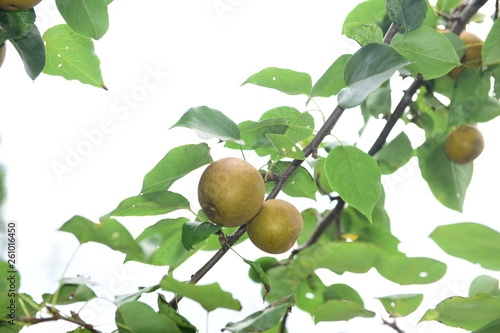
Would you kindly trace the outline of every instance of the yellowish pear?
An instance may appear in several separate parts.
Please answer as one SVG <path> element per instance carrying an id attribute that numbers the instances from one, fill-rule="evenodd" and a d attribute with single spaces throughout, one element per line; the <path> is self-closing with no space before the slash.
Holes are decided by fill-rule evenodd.
<path id="1" fill-rule="evenodd" d="M 237 158 L 229 157 L 217 161 L 212 163 L 206 168 L 201 177 L 198 188 L 198 198 L 202 209 L 209 219 L 215 223 L 227 227 L 237 227 L 247 223 L 258 213 L 262 206 L 265 193 L 265 186 L 264 181 L 259 171 L 246 161 Z"/>
<path id="2" fill-rule="evenodd" d="M 462 125 L 448 134 L 445 143 L 445 152 L 449 159 L 454 162 L 460 164 L 466 164 L 470 163 L 480 155 L 484 147 L 484 139 L 482 133 L 475 126 L 469 125 Z"/>
<path id="3" fill-rule="evenodd" d="M 255 246 L 264 251 L 271 254 L 277 254 L 285 252 L 291 249 L 294 245 L 303 227 L 303 220 L 300 212 L 293 205 L 286 201 L 278 199 L 272 199 L 264 202 L 263 206 L 257 215 L 247 224 L 247 231 L 249 238 Z"/>

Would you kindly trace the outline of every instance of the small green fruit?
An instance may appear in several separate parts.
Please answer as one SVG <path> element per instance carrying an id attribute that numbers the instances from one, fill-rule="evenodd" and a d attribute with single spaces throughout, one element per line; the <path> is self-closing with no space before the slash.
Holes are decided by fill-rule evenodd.
<path id="1" fill-rule="evenodd" d="M 198 188 L 198 197 L 202 210 L 211 221 L 225 227 L 237 227 L 247 223 L 258 213 L 262 206 L 265 193 L 265 185 L 262 177 L 258 170 L 247 162 L 237 158 L 230 157 L 219 160 L 209 165 L 201 176 Z"/>
<path id="2" fill-rule="evenodd" d="M 263 206 L 257 215 L 247 224 L 247 231 L 249 238 L 256 247 L 268 253 L 277 254 L 285 252 L 292 248 L 302 229 L 303 225 L 303 220 L 301 214 L 293 205 L 286 201 L 278 199 L 272 199 L 264 202 Z"/>
<path id="3" fill-rule="evenodd" d="M 449 159 L 454 162 L 460 164 L 466 164 L 470 163 L 480 155 L 484 147 L 484 139 L 480 131 L 475 126 L 469 125 L 462 125 L 448 134 L 445 143 L 445 152 Z"/>

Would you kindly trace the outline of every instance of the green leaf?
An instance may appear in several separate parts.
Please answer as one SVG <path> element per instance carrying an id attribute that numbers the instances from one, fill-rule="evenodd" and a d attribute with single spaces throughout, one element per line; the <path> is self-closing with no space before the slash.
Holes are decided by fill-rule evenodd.
<path id="1" fill-rule="evenodd" d="M 388 25 L 385 20 L 386 14 L 386 0 L 372 0 L 362 2 L 355 7 L 346 17 L 344 21 L 342 30 L 342 34 L 346 34 L 346 26 L 351 23 L 374 24 L 382 28 L 382 30 L 386 29 Z"/>
<path id="2" fill-rule="evenodd" d="M 387 0 L 386 7 L 388 15 L 392 22 L 397 26 L 399 33 L 406 34 L 422 26 L 424 20 L 427 12 L 427 3 L 423 0 Z"/>
<path id="3" fill-rule="evenodd" d="M 498 20 L 496 20 L 488 34 L 484 42 L 482 49 L 482 63 L 486 65 L 491 65 L 496 63 L 500 63 L 500 24 Z"/>
<path id="4" fill-rule="evenodd" d="M 402 132 L 397 136 L 390 142 L 383 146 L 383 148 L 373 156 L 378 164 L 382 174 L 390 174 L 394 172 L 406 164 L 410 160 L 413 155 L 413 149 L 410 141 L 405 133 L 406 132 Z"/>
<path id="5" fill-rule="evenodd" d="M 414 312 L 422 302 L 423 298 L 423 294 L 401 294 L 399 295 L 395 295 L 377 298 L 382 304 L 391 317 L 403 317 L 408 315 Z"/>
<path id="6" fill-rule="evenodd" d="M 172 277 L 166 274 L 160 283 L 160 287 L 164 290 L 175 292 L 178 296 L 187 297 L 197 302 L 206 310 L 210 312 L 218 308 L 225 308 L 235 310 L 241 310 L 241 304 L 236 300 L 232 296 L 229 292 L 226 292 L 221 289 L 218 283 L 214 283 L 209 285 L 205 285 L 201 286 L 177 281 Z"/>
<path id="7" fill-rule="evenodd" d="M 284 315 L 295 303 L 295 299 L 293 295 L 271 304 L 267 307 L 250 315 L 241 321 L 235 323 L 233 322 L 228 323 L 221 331 L 240 332 L 262 332 L 276 326 Z"/>
<path id="8" fill-rule="evenodd" d="M 171 149 L 154 168 L 145 175 L 141 192 L 143 194 L 152 192 L 168 190 L 171 185 L 177 180 L 183 177 L 192 171 L 200 167 L 213 161 L 210 155 L 210 149 L 208 145 L 204 143 L 195 145 L 193 144 L 181 146 Z"/>
<path id="9" fill-rule="evenodd" d="M 153 225 L 148 227 L 137 237 L 136 241 L 139 243 L 150 238 L 155 237 L 160 240 L 157 249 L 151 257 L 141 260 L 133 257 L 127 256 L 125 261 L 133 260 L 153 265 L 164 266 L 170 266 L 170 270 L 174 269 L 196 252 L 195 250 L 186 250 L 182 242 L 182 228 L 184 223 L 188 222 L 188 218 L 180 218 L 176 219 L 164 219 L 159 221 Z"/>
<path id="10" fill-rule="evenodd" d="M 209 236 L 218 231 L 223 227 L 209 222 L 190 222 L 190 221 L 183 224 L 182 229 L 182 242 L 186 250 L 192 250 L 193 246 L 209 238 Z"/>
<path id="11" fill-rule="evenodd" d="M 238 125 L 241 135 L 241 140 L 243 140 L 245 144 L 240 146 L 232 142 L 227 142 L 225 146 L 234 149 L 253 150 L 272 146 L 272 144 L 267 137 L 268 134 L 284 134 L 288 128 L 286 121 L 282 118 L 275 118 L 271 119 L 266 119 L 258 122 L 250 121 L 244 121 Z"/>
<path id="12" fill-rule="evenodd" d="M 172 320 L 165 316 L 156 312 L 149 306 L 141 302 L 129 302 L 119 306 L 116 312 L 115 318 L 119 333 L 151 333 L 155 332 L 170 333 L 183 333 Z"/>
<path id="13" fill-rule="evenodd" d="M 79 302 L 87 302 L 97 297 L 93 290 L 85 284 L 62 284 L 54 294 L 43 294 L 42 299 L 43 297 L 44 302 L 55 305 L 64 305 L 71 304 Z"/>
<path id="14" fill-rule="evenodd" d="M 341 273 L 345 271 L 356 273 L 365 273 L 377 264 L 378 260 L 383 255 L 383 251 L 377 246 L 369 243 L 359 242 L 343 242 L 335 241 L 324 244 L 320 244 L 306 249 L 300 252 L 295 264 L 300 266 L 297 270 L 302 269 L 308 271 L 313 271 L 319 268 L 326 268 L 334 272 Z"/>
<path id="15" fill-rule="evenodd" d="M 29 32 L 24 36 L 20 38 L 10 40 L 22 59 L 26 72 L 31 79 L 35 80 L 42 71 L 46 63 L 45 45 L 37 27 L 33 26 Z"/>
<path id="16" fill-rule="evenodd" d="M 317 187 L 312 176 L 305 168 L 301 166 L 295 171 L 285 184 L 282 190 L 284 193 L 292 197 L 302 197 L 309 198 L 315 200 L 316 198 Z M 284 162 L 280 161 L 273 165 L 272 166 L 269 171 L 278 174 L 284 171 L 290 164 L 290 162 Z M 269 185 L 272 186 L 272 183 L 268 183 Z"/>
<path id="17" fill-rule="evenodd" d="M 170 128 L 181 127 L 191 128 L 201 139 L 205 140 L 211 138 L 217 138 L 223 141 L 233 141 L 237 144 L 242 145 L 245 143 L 240 140 L 240 131 L 237 124 L 230 119 L 222 112 L 205 106 L 201 106 L 197 107 L 191 108 Z"/>
<path id="18" fill-rule="evenodd" d="M 330 152 L 325 162 L 325 168 L 327 179 L 334 190 L 339 193 L 343 200 L 357 209 L 367 217 L 371 222 L 373 209 L 379 198 L 381 193 L 381 175 L 380 170 L 376 162 L 372 157 L 353 146 L 338 146 Z"/>
<path id="19" fill-rule="evenodd" d="M 1 42 L 3 42 L 8 39 L 14 39 L 21 38 L 25 36 L 31 31 L 34 26 L 36 15 L 34 9 L 28 9 L 24 10 L 10 11 L 0 10 L 0 34 L 5 36 Z"/>
<path id="20" fill-rule="evenodd" d="M 426 133 L 426 138 L 431 138 L 438 136 L 447 131 L 449 114 L 448 108 L 437 99 L 434 94 L 427 91 L 423 86 L 417 96 L 416 105 L 419 111 L 420 117 L 417 121 L 418 126 L 422 127 Z M 436 80 L 442 80 L 441 78 Z"/>
<path id="21" fill-rule="evenodd" d="M 484 293 L 480 293 L 475 297 L 469 298 L 456 296 L 446 299 L 437 305 L 436 309 L 428 309 L 420 321 L 424 321 L 435 320 L 452 327 L 459 327 L 470 331 L 478 329 L 486 325 L 494 320 L 500 319 L 500 297 L 495 297 Z"/>
<path id="22" fill-rule="evenodd" d="M 264 268 L 257 262 L 251 261 L 243 258 L 243 261 L 250 266 L 253 273 L 255 273 L 250 276 L 252 278 L 256 278 L 256 282 L 260 282 L 263 286 L 266 291 L 263 297 L 264 301 L 266 297 L 270 290 L 270 281 L 266 274 Z M 276 262 L 274 257 L 263 257 L 265 258 L 260 258 L 261 262 L 265 262 L 270 263 L 271 266 Z M 267 262 L 268 258 L 272 258 L 269 262 L 268 260 Z M 269 269 L 271 267 L 266 267 Z"/>
<path id="23" fill-rule="evenodd" d="M 339 284 L 334 284 L 329 286 L 325 288 L 323 292 L 323 296 L 325 300 L 331 300 L 336 299 L 336 300 L 352 302 L 352 303 L 360 305 L 362 307 L 364 307 L 364 303 L 361 297 L 358 292 L 351 287 L 345 284 Z"/>
<path id="24" fill-rule="evenodd" d="M 107 89 L 103 82 L 100 67 L 100 61 L 94 51 L 94 47 L 92 39 L 78 34 L 71 30 L 67 25 L 61 24 L 50 28 L 44 33 L 43 38 L 46 47 L 47 57 L 46 65 L 43 71 L 47 74 L 52 75 L 61 76 L 68 80 L 77 80 L 83 83 L 102 88 Z"/>
<path id="25" fill-rule="evenodd" d="M 343 89 L 339 92 L 338 99 L 339 105 L 344 108 L 352 108 L 362 103 L 370 93 L 374 91 L 383 83 L 387 80 L 399 69 L 411 63 L 410 61 L 400 54 L 391 45 L 376 43 L 372 43 L 364 46 L 349 58 L 346 64 L 344 72 L 344 80 L 347 87 Z"/>
<path id="26" fill-rule="evenodd" d="M 43 309 L 46 303 L 36 303 L 31 296 L 23 293 L 21 293 L 16 296 L 18 296 L 17 301 L 19 305 L 17 309 L 17 317 L 34 318 L 37 313 Z"/>
<path id="27" fill-rule="evenodd" d="M 242 85 L 249 83 L 269 88 L 275 89 L 286 94 L 295 95 L 303 94 L 310 97 L 312 87 L 312 83 L 310 75 L 306 73 L 293 71 L 293 70 L 271 67 L 263 70 L 249 77 Z"/>
<path id="28" fill-rule="evenodd" d="M 106 216 L 149 216 L 165 214 L 181 209 L 190 209 L 190 205 L 187 199 L 180 194 L 168 191 L 159 191 L 155 192 L 151 192 L 128 198 L 124 200 L 111 212 Z"/>
<path id="29" fill-rule="evenodd" d="M 19 300 L 19 295 L 17 292 L 12 295 L 12 289 L 18 291 L 20 287 L 21 277 L 19 273 L 14 266 L 4 261 L 0 261 L 0 272 L 2 272 L 2 276 L 0 280 L 0 304 L 2 311 L 5 309 L 9 309 L 9 313 L 3 312 L 0 321 L 0 326 L 3 320 L 15 320 L 19 315 L 18 313 L 10 314 L 10 310 L 11 304 L 16 304 Z M 13 288 L 11 288 L 11 284 Z"/>
<path id="30" fill-rule="evenodd" d="M 495 320 L 473 332 L 471 333 L 496 333 L 500 331 L 500 319 L 496 319 L 498 320 Z"/>
<path id="31" fill-rule="evenodd" d="M 381 43 L 383 40 L 383 33 L 379 26 L 372 24 L 365 24 L 357 22 L 353 22 L 348 24 L 343 27 L 344 33 L 347 37 L 353 39 L 358 42 L 362 46 L 372 43 Z"/>
<path id="32" fill-rule="evenodd" d="M 357 317 L 368 318 L 374 317 L 375 313 L 371 311 L 364 309 L 364 307 L 356 303 L 343 300 L 333 299 L 325 302 L 316 307 L 311 313 L 314 319 L 315 324 L 316 323 L 324 321 L 344 321 L 352 319 Z"/>
<path id="33" fill-rule="evenodd" d="M 182 332 L 183 333 L 195 333 L 199 331 L 184 317 L 179 314 L 168 302 L 163 294 L 158 294 L 158 298 L 157 301 L 159 309 L 159 313 L 164 315 L 171 319 Z"/>
<path id="34" fill-rule="evenodd" d="M 474 297 L 481 292 L 486 293 L 492 296 L 500 296 L 500 281 L 497 279 L 488 275 L 480 275 L 473 280 L 470 286 L 469 291 L 469 297 Z"/>
<path id="35" fill-rule="evenodd" d="M 156 286 L 144 287 L 139 287 L 139 290 L 135 292 L 126 294 L 120 295 L 115 296 L 114 304 L 119 307 L 120 306 L 126 303 L 130 302 L 134 302 L 138 300 L 143 294 L 153 292 L 159 289 L 159 285 L 154 285 Z"/>
<path id="36" fill-rule="evenodd" d="M 70 28 L 77 33 L 84 36 L 95 39 L 100 39 L 105 34 L 108 29 L 109 24 L 107 4 L 104 0 L 56 0 L 56 3 L 58 10 Z"/>
<path id="37" fill-rule="evenodd" d="M 410 258 L 403 255 L 394 255 L 396 256 L 387 255 L 378 262 L 376 266 L 377 271 L 384 277 L 389 280 L 402 285 L 419 284 L 427 284 L 435 282 L 442 278 L 446 272 L 447 266 L 443 263 L 434 259 L 421 257 L 416 257 Z"/>
<path id="38" fill-rule="evenodd" d="M 446 155 L 444 149 L 444 138 L 438 138 L 436 139 L 429 139 L 421 146 L 417 150 L 417 155 L 419 159 L 419 165 L 422 176 L 427 182 L 432 192 L 436 198 L 440 202 L 445 206 L 456 211 L 462 212 L 466 191 L 471 180 L 473 171 L 473 163 L 463 165 L 452 162 Z"/>
<path id="39" fill-rule="evenodd" d="M 288 127 L 285 132 L 284 135 L 290 139 L 294 144 L 309 138 L 313 134 L 314 128 L 314 119 L 309 112 L 299 112 L 296 108 L 285 106 L 274 108 L 264 113 L 259 120 L 262 121 L 268 119 L 272 119 L 281 118 Z M 269 133 L 272 134 L 282 134 L 280 133 Z"/>
<path id="40" fill-rule="evenodd" d="M 438 0 L 436 5 L 439 11 L 446 12 L 450 12 L 451 10 L 456 8 L 462 1 L 460 0 Z"/>
<path id="41" fill-rule="evenodd" d="M 450 255 L 464 259 L 474 263 L 478 263 L 483 267 L 487 269 L 496 270 L 500 271 L 500 233 L 484 225 L 476 223 L 465 222 L 436 227 L 429 237 L 434 240 L 444 251 Z"/>
<path id="42" fill-rule="evenodd" d="M 431 27 L 423 26 L 405 35 L 397 35 L 392 39 L 391 44 L 400 54 L 408 59 L 411 63 L 405 67 L 415 78 L 420 74 L 426 80 L 430 80 L 445 75 L 452 69 L 461 64 L 453 46 L 445 36 Z"/>
<path id="43" fill-rule="evenodd" d="M 311 92 L 311 97 L 328 97 L 333 96 L 338 94 L 341 89 L 345 87 L 345 84 L 343 80 L 344 74 L 344 69 L 348 60 L 351 55 L 349 54 L 344 54 L 335 60 L 334 62 L 327 70 L 318 80 L 314 85 Z"/>
<path id="44" fill-rule="evenodd" d="M 371 93 L 361 105 L 362 112 L 369 112 L 370 115 L 377 119 L 383 118 L 387 120 L 390 116 L 392 108 L 391 94 L 392 92 L 389 81 L 384 82 L 378 89 Z"/>
<path id="45" fill-rule="evenodd" d="M 97 224 L 81 216 L 76 215 L 64 224 L 59 230 L 71 233 L 77 238 L 80 244 L 82 244 L 91 241 L 103 244 L 114 250 L 122 252 L 133 257 L 140 258 L 144 256 L 143 250 L 133 238 L 129 232 L 124 226 L 114 219 L 108 218 L 103 219 Z"/>
<path id="46" fill-rule="evenodd" d="M 279 134 L 268 134 L 267 137 L 269 139 L 279 155 L 293 159 L 304 160 L 305 156 L 301 149 L 294 144 L 294 142 L 285 135 Z"/>

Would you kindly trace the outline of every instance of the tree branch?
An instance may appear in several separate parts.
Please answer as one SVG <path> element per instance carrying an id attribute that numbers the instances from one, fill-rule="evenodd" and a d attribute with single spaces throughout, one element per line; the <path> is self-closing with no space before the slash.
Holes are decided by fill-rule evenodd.
<path id="1" fill-rule="evenodd" d="M 478 11 L 488 0 L 471 0 L 465 7 L 457 18 L 453 23 L 450 29 L 450 31 L 458 35 L 463 31 L 470 20 Z"/>
<path id="2" fill-rule="evenodd" d="M 44 322 L 63 320 L 74 324 L 84 328 L 93 333 L 99 333 L 92 325 L 87 323 L 75 312 L 71 311 L 71 317 L 67 317 L 62 315 L 56 308 L 50 306 L 46 306 L 47 311 L 53 316 L 51 317 L 40 318 L 30 317 L 25 317 L 20 319 L 20 320 L 29 324 L 36 324 Z"/>

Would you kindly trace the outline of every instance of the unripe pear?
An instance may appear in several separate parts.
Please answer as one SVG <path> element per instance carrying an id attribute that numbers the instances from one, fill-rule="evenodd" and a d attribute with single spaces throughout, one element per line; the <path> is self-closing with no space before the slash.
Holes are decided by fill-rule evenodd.
<path id="1" fill-rule="evenodd" d="M 30 9 L 38 4 L 43 0 L 0 0 L 0 9 L 8 11 L 14 11 L 26 9 Z"/>
<path id="2" fill-rule="evenodd" d="M 249 238 L 255 246 L 264 251 L 271 254 L 277 254 L 285 252 L 292 248 L 303 227 L 303 220 L 300 212 L 293 205 L 286 201 L 278 199 L 272 199 L 264 202 L 263 206 L 259 212 L 247 225 L 247 231 Z"/>
<path id="3" fill-rule="evenodd" d="M 215 223 L 227 227 L 237 227 L 247 223 L 258 213 L 262 206 L 265 193 L 265 186 L 264 181 L 259 171 L 246 161 L 236 158 L 231 157 L 222 159 L 212 163 L 206 168 L 201 177 L 198 188 L 198 198 L 202 209 L 208 218 Z"/>
<path id="4" fill-rule="evenodd" d="M 469 125 L 462 125 L 448 134 L 445 143 L 445 152 L 449 159 L 454 162 L 460 164 L 466 164 L 470 163 L 480 155 L 484 147 L 484 139 L 480 131 L 475 126 Z"/>

